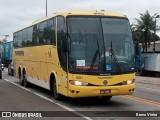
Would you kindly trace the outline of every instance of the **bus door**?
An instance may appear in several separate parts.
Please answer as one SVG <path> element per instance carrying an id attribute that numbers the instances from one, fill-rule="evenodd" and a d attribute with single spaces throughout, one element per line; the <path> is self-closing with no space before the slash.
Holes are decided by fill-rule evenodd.
<path id="1" fill-rule="evenodd" d="M 59 70 L 58 81 L 59 91 L 63 91 L 63 94 L 67 96 L 68 87 L 67 74 L 67 53 L 68 52 L 64 51 L 63 47 L 62 40 L 64 36 L 65 30 L 65 21 L 64 17 L 60 16 L 58 16 L 57 19 L 57 48 L 59 60 L 60 65 Z"/>

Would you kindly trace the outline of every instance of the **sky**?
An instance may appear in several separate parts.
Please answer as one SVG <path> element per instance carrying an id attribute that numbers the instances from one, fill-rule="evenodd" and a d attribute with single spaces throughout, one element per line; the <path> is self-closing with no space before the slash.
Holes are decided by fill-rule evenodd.
<path id="1" fill-rule="evenodd" d="M 157 12 L 160 16 L 160 0 L 47 0 L 48 4 L 48 15 L 53 13 L 56 12 L 62 11 L 79 10 L 104 10 L 106 11 L 119 13 L 127 15 L 131 23 L 135 22 L 134 18 L 139 18 L 139 13 L 144 13 L 147 9 L 151 15 L 153 15 Z M 0 9 L 1 7 L 0 14 L 0 40 L 4 39 L 6 37 L 3 35 L 8 35 L 10 36 L 6 39 L 9 41 L 13 40 L 13 32 L 14 32 L 21 28 L 25 27 L 29 25 L 33 22 L 41 18 L 45 17 L 46 13 L 46 0 L 0 0 Z M 160 27 L 160 18 L 158 19 L 157 20 L 157 25 L 159 25 Z M 160 32 L 157 32 L 159 36 L 160 36 Z"/>

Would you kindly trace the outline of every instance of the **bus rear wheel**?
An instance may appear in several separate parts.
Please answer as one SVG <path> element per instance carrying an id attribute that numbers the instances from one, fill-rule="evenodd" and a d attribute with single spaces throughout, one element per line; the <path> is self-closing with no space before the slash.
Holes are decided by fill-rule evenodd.
<path id="1" fill-rule="evenodd" d="M 24 85 L 25 87 L 29 87 L 29 84 L 27 80 L 26 72 L 24 71 L 23 75 L 23 79 Z"/>
<path id="2" fill-rule="evenodd" d="M 53 95 L 55 99 L 59 101 L 62 100 L 62 95 L 57 92 L 56 80 L 54 80 L 53 85 Z"/>
<path id="3" fill-rule="evenodd" d="M 19 75 L 20 85 L 24 85 L 23 76 L 19 70 Z"/>

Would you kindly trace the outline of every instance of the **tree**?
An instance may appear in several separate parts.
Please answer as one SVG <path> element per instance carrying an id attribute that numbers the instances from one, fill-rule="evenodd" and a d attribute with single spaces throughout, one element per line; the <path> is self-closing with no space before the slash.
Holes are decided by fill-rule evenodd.
<path id="1" fill-rule="evenodd" d="M 154 35 L 157 41 L 159 38 L 158 36 L 154 34 L 155 24 L 155 20 L 154 22 L 153 16 L 150 15 L 148 11 L 146 11 L 146 12 L 142 14 L 141 12 L 140 15 L 140 19 L 135 18 L 136 23 L 133 23 L 131 26 L 133 34 L 133 38 L 136 42 L 141 43 L 142 43 L 142 45 L 143 51 L 147 51 L 147 45 L 150 46 L 150 42 L 154 41 Z"/>

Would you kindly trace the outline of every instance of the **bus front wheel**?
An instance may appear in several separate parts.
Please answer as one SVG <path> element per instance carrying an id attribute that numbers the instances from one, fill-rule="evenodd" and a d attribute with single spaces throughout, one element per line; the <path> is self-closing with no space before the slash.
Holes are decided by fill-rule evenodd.
<path id="1" fill-rule="evenodd" d="M 57 92 L 56 80 L 54 80 L 53 85 L 53 94 L 55 99 L 59 101 L 62 100 L 62 95 Z"/>

